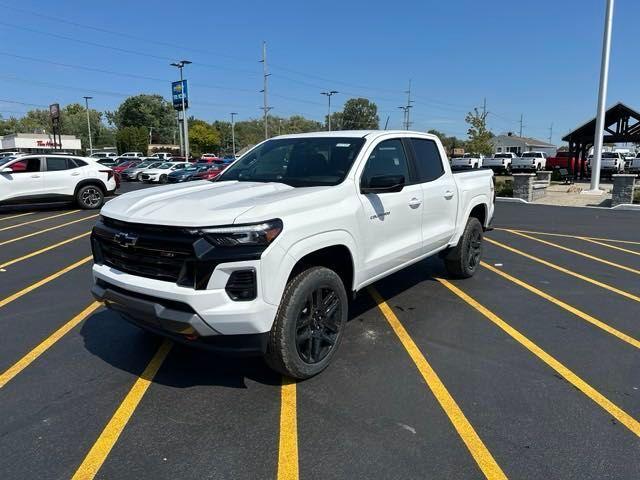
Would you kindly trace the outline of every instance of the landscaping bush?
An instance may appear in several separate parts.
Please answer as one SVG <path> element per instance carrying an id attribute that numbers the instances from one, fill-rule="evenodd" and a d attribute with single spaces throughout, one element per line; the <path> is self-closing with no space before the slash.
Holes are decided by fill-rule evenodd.
<path id="1" fill-rule="evenodd" d="M 496 192 L 496 196 L 501 197 L 513 197 L 513 181 L 511 180 L 497 181 L 495 186 Z"/>
<path id="2" fill-rule="evenodd" d="M 633 203 L 638 204 L 640 204 L 640 188 L 636 187 L 634 191 L 633 202 Z"/>

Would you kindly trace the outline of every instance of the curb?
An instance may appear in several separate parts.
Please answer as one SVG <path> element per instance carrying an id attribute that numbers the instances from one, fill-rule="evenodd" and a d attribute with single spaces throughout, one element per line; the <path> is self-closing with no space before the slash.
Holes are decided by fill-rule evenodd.
<path id="1" fill-rule="evenodd" d="M 496 201 L 507 203 L 523 203 L 528 204 L 530 203 L 525 200 L 520 198 L 506 197 L 496 197 Z"/>
<path id="2" fill-rule="evenodd" d="M 611 209 L 624 210 L 632 211 L 637 210 L 635 211 L 640 211 L 640 204 L 620 204 L 613 207 L 610 207 Z"/>

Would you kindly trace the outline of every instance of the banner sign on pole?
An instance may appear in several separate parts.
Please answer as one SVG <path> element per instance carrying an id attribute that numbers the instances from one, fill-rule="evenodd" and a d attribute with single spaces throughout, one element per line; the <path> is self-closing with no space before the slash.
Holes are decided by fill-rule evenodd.
<path id="1" fill-rule="evenodd" d="M 174 109 L 178 110 L 182 110 L 182 100 L 184 97 L 184 103 L 185 109 L 188 108 L 188 91 L 187 80 L 186 80 L 172 82 L 172 101 Z"/>

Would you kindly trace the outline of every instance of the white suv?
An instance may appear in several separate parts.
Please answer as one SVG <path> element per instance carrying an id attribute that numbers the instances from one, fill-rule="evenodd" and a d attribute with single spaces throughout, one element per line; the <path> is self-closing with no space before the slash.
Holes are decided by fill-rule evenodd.
<path id="1" fill-rule="evenodd" d="M 0 205 L 23 203 L 38 201 L 72 200 L 82 209 L 94 209 L 99 208 L 103 205 L 105 196 L 114 193 L 116 189 L 116 182 L 113 170 L 97 163 L 93 159 L 80 157 L 45 154 L 46 155 L 27 155 L 8 157 L 0 159 Z"/>

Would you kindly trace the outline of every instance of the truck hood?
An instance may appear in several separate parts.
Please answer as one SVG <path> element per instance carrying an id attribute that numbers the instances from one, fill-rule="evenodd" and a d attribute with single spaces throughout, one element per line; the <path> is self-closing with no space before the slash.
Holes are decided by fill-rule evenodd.
<path id="1" fill-rule="evenodd" d="M 259 205 L 272 205 L 275 201 L 284 200 L 295 204 L 297 197 L 305 197 L 309 192 L 324 187 L 296 188 L 279 183 L 241 182 L 234 181 L 220 182 L 196 181 L 183 184 L 170 185 L 135 191 L 120 196 L 108 202 L 101 211 L 102 215 L 127 222 L 161 225 L 194 227 L 233 224 L 240 215 Z"/>

